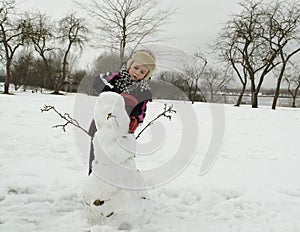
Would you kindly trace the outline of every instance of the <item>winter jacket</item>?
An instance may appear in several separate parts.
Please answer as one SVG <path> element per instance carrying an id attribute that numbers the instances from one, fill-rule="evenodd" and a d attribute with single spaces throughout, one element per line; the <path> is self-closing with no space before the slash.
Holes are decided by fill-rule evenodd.
<path id="1" fill-rule="evenodd" d="M 150 89 L 147 83 L 141 83 L 141 81 L 130 82 L 129 78 L 130 78 L 129 74 L 124 65 L 121 70 L 118 72 L 111 73 L 107 75 L 99 75 L 101 76 L 94 79 L 93 86 L 94 93 L 97 97 L 101 92 L 112 91 L 118 93 L 125 93 L 131 95 L 136 98 L 138 103 L 134 106 L 126 106 L 126 110 L 130 118 L 131 116 L 135 117 L 140 124 L 143 120 L 146 114 L 147 104 L 150 101 L 152 101 L 152 94 Z M 93 138 L 95 131 L 95 127 L 92 122 L 89 133 Z M 126 79 L 128 81 L 122 81 Z"/>

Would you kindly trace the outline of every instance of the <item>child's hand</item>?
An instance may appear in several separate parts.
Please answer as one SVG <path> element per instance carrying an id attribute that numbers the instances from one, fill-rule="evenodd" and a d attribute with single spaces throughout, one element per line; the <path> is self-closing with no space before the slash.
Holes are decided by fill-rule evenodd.
<path id="1" fill-rule="evenodd" d="M 138 125 L 138 121 L 136 117 L 132 116 L 130 117 L 129 132 L 130 133 L 134 133 Z"/>

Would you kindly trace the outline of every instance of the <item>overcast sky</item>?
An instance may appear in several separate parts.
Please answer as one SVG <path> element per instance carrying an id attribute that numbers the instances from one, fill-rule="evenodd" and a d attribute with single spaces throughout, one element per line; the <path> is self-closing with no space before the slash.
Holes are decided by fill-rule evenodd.
<path id="1" fill-rule="evenodd" d="M 222 25 L 228 18 L 230 14 L 237 12 L 239 8 L 238 4 L 239 0 L 160 0 L 161 4 L 164 5 L 172 4 L 178 9 L 178 13 L 172 17 L 172 23 L 165 26 L 164 37 L 171 37 L 167 42 L 169 45 L 193 52 L 199 49 L 204 51 L 207 47 L 207 43 L 211 42 L 216 36 Z M 55 18 L 61 18 L 67 14 L 74 11 L 79 12 L 78 7 L 74 5 L 73 0 L 16 0 L 17 6 L 20 10 L 38 9 L 46 14 Z M 89 51 L 83 55 L 83 63 L 90 63 L 98 54 L 97 49 L 92 51 Z"/>

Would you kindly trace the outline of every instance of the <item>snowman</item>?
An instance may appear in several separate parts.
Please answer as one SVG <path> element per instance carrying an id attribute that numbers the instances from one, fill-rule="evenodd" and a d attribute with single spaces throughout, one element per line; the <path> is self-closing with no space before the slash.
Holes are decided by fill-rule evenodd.
<path id="1" fill-rule="evenodd" d="M 152 205 L 147 192 L 144 187 L 144 180 L 136 165 L 135 158 L 136 154 L 135 149 L 136 145 L 136 141 L 133 134 L 129 134 L 128 130 L 130 119 L 125 109 L 125 103 L 123 97 L 119 94 L 112 92 L 104 92 L 99 95 L 95 104 L 94 113 L 94 118 L 97 130 L 94 136 L 93 142 L 95 154 L 95 158 L 93 162 L 93 172 L 87 179 L 83 194 L 85 203 L 88 209 L 89 217 L 93 224 L 110 225 L 119 229 L 128 230 L 137 226 L 141 226 L 149 221 L 151 212 Z"/>

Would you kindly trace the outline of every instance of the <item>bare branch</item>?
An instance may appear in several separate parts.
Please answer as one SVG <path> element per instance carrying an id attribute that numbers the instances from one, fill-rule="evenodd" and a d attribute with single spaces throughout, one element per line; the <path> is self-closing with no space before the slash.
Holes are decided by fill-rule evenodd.
<path id="1" fill-rule="evenodd" d="M 173 105 L 172 105 L 168 107 L 167 108 L 167 104 L 164 104 L 164 111 L 155 118 L 148 123 L 139 133 L 136 137 L 137 140 L 145 130 L 150 126 L 157 120 L 161 117 L 165 117 L 169 119 L 170 121 L 172 116 L 172 114 L 177 112 L 173 109 Z"/>
<path id="2" fill-rule="evenodd" d="M 66 127 L 70 124 L 80 129 L 89 135 L 88 131 L 81 127 L 77 120 L 73 119 L 68 113 L 63 113 L 65 114 L 60 113 L 54 106 L 49 105 L 45 105 L 41 110 L 41 112 L 47 112 L 52 110 L 63 119 L 67 122 L 64 124 L 52 126 L 55 128 L 61 127 L 62 128 L 65 133 L 66 131 Z M 164 104 L 164 111 L 161 113 L 155 118 L 148 123 L 140 132 L 137 136 L 136 139 L 138 139 L 145 130 L 150 126 L 157 120 L 162 117 L 165 117 L 171 120 L 172 116 L 173 113 L 177 113 L 176 112 L 173 108 L 173 105 L 167 107 L 167 104 Z M 117 124 L 117 126 L 119 126 L 115 115 L 112 115 L 112 113 L 109 113 L 107 116 L 107 120 L 109 120 L 111 118 L 115 119 Z"/>
<path id="3" fill-rule="evenodd" d="M 66 131 L 66 127 L 70 124 L 71 124 L 85 132 L 85 133 L 89 135 L 88 131 L 83 128 L 79 125 L 78 121 L 74 119 L 67 113 L 62 114 L 58 111 L 57 111 L 55 107 L 50 105 L 45 105 L 44 108 L 41 109 L 41 112 L 47 112 L 52 110 L 57 114 L 63 119 L 67 122 L 66 123 L 61 125 L 56 125 L 52 127 L 55 128 L 61 127 L 62 128 L 65 133 Z"/>
<path id="4" fill-rule="evenodd" d="M 82 3 L 82 1 L 75 1 L 75 3 L 91 17 L 96 20 L 95 27 L 101 39 L 101 46 L 108 48 L 112 47 L 119 51 L 121 61 L 123 61 L 126 48 L 132 47 L 136 47 L 142 43 L 146 42 L 146 39 L 153 39 L 149 36 L 153 35 L 162 30 L 162 26 L 169 22 L 171 16 L 175 14 L 177 10 L 172 7 L 167 8 L 164 10 L 159 10 L 157 7 L 160 1 L 156 0 L 136 0 L 134 1 L 130 0 L 126 1 L 122 0 L 105 0 L 101 1 L 93 0 L 87 4 Z"/>

